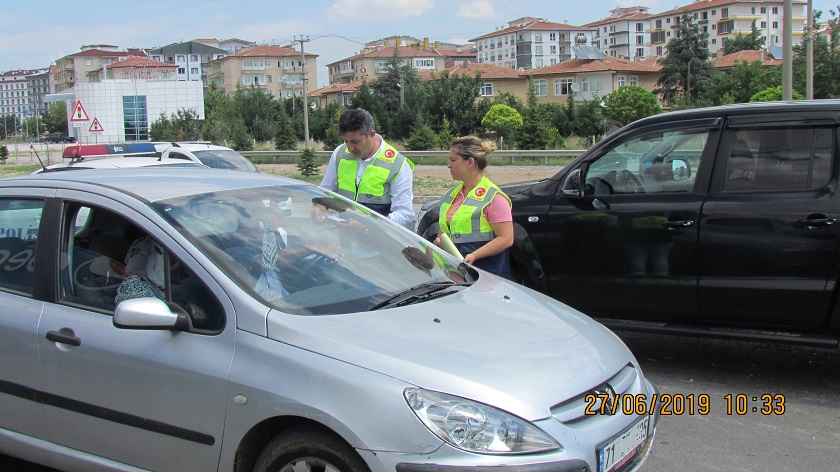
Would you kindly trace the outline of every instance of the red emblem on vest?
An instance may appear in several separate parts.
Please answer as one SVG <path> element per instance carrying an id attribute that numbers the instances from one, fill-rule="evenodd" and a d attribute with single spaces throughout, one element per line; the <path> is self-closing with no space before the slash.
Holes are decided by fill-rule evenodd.
<path id="1" fill-rule="evenodd" d="M 481 197 L 486 193 L 486 189 L 482 188 L 479 188 L 475 190 L 476 196 Z"/>
<path id="2" fill-rule="evenodd" d="M 385 151 L 385 157 L 390 159 L 394 157 L 396 153 L 395 154 L 394 150 L 389 149 Z"/>

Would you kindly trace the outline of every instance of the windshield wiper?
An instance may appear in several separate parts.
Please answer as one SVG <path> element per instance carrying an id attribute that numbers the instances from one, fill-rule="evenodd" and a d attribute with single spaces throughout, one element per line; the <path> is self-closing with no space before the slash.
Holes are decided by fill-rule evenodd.
<path id="1" fill-rule="evenodd" d="M 379 303 L 372 306 L 368 311 L 372 311 L 384 308 L 402 306 L 416 303 L 440 296 L 447 295 L 455 292 L 441 293 L 437 293 L 447 289 L 460 286 L 469 286 L 473 284 L 469 283 L 460 283 L 449 281 L 441 281 L 439 282 L 428 282 L 417 285 L 398 293 Z"/>

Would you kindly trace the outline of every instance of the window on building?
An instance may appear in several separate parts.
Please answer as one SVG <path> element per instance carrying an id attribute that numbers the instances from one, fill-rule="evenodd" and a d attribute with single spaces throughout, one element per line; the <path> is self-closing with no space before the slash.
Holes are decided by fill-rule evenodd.
<path id="1" fill-rule="evenodd" d="M 544 63 L 542 58 L 539 58 L 535 59 L 534 67 L 536 68 L 540 68 L 544 66 Z"/>
<path id="2" fill-rule="evenodd" d="M 655 25 L 656 29 L 662 29 L 663 25 L 662 20 L 660 19 L 658 19 L 655 21 Z"/>
<path id="3" fill-rule="evenodd" d="M 627 85 L 626 76 L 620 75 L 616 77 L 616 84 L 619 88 Z"/>
<path id="4" fill-rule="evenodd" d="M 563 78 L 561 79 L 555 79 L 554 84 L 554 95 L 557 96 L 567 95 L 571 94 L 572 90 L 571 88 L 573 81 L 571 78 Z"/>
<path id="5" fill-rule="evenodd" d="M 774 29 L 778 29 L 779 27 L 779 23 L 774 21 L 773 23 L 772 21 L 772 28 Z"/>
<path id="6" fill-rule="evenodd" d="M 198 55 L 190 55 L 189 58 L 189 62 L 199 62 L 199 60 Z"/>
<path id="7" fill-rule="evenodd" d="M 557 34 L 555 33 L 549 33 L 549 38 L 552 42 L 557 40 Z"/>
<path id="8" fill-rule="evenodd" d="M 536 96 L 547 96 L 547 80 L 544 79 L 540 80 L 534 80 L 534 88 Z"/>
<path id="9" fill-rule="evenodd" d="M 643 45 L 644 43 L 644 37 L 642 36 L 637 36 L 636 39 L 636 45 Z"/>
<path id="10" fill-rule="evenodd" d="M 600 78 L 584 78 L 582 82 L 582 91 L 592 93 L 598 92 L 603 90 L 603 80 Z"/>
<path id="11" fill-rule="evenodd" d="M 179 67 L 178 66 L 177 71 L 179 75 L 183 75 L 186 74 L 186 68 L 184 67 Z"/>
<path id="12" fill-rule="evenodd" d="M 638 85 L 638 76 L 630 76 L 629 79 L 629 85 Z"/>
<path id="13" fill-rule="evenodd" d="M 194 67 L 190 69 L 190 74 L 194 76 L 200 75 L 199 74 L 199 69 L 196 67 Z"/>
<path id="14" fill-rule="evenodd" d="M 91 66 L 92 64 L 92 59 L 88 58 L 87 57 L 84 61 L 85 66 Z"/>
<path id="15" fill-rule="evenodd" d="M 766 29 L 767 27 L 767 22 L 763 21 L 761 22 L 760 23 L 760 28 L 762 29 Z"/>
<path id="16" fill-rule="evenodd" d="M 779 10 L 778 7 L 772 7 L 772 12 L 774 15 L 778 15 L 779 14 Z"/>
<path id="17" fill-rule="evenodd" d="M 637 57 L 641 58 L 644 57 L 644 48 L 637 48 L 636 51 L 636 57 Z"/>
<path id="18" fill-rule="evenodd" d="M 541 42 L 543 41 L 543 37 L 541 32 L 536 32 L 538 33 L 534 33 L 534 42 Z"/>
<path id="19" fill-rule="evenodd" d="M 644 24 L 642 23 L 636 23 L 636 32 L 644 32 Z"/>
<path id="20" fill-rule="evenodd" d="M 148 128 L 147 96 L 123 96 L 123 112 L 125 139 L 129 141 L 149 140 Z"/>
<path id="21" fill-rule="evenodd" d="M 176 55 L 176 62 L 181 63 L 185 62 L 186 56 L 184 55 Z"/>
<path id="22" fill-rule="evenodd" d="M 727 34 L 732 32 L 734 28 L 734 20 L 730 20 L 728 21 L 724 21 L 719 23 L 718 28 L 718 34 Z"/>
<path id="23" fill-rule="evenodd" d="M 483 96 L 493 96 L 493 84 L 491 83 L 482 83 L 480 89 L 480 95 Z"/>
<path id="24" fill-rule="evenodd" d="M 760 13 L 762 14 L 766 14 L 767 9 L 765 8 L 767 7 L 760 7 Z"/>
<path id="25" fill-rule="evenodd" d="M 722 8 L 721 11 L 721 18 L 729 18 L 729 9 L 727 8 Z"/>
<path id="26" fill-rule="evenodd" d="M 539 56 L 543 55 L 543 47 L 542 45 L 538 45 L 536 46 L 535 47 L 535 55 Z"/>

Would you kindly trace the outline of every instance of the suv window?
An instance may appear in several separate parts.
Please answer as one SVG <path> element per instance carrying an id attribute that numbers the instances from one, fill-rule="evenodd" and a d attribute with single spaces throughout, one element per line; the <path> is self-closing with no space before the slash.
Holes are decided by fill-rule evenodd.
<path id="1" fill-rule="evenodd" d="M 732 131 L 723 190 L 731 192 L 752 191 L 797 191 L 818 189 L 825 186 L 830 179 L 833 138 L 833 129 L 829 127 L 801 128 L 749 128 Z"/>
<path id="2" fill-rule="evenodd" d="M 700 164 L 701 158 L 711 131 L 705 128 L 670 131 L 658 131 L 632 136 L 616 144 L 590 165 L 585 178 L 585 194 L 592 195 L 676 192 L 691 192 L 693 188 L 696 172 Z"/>
<path id="3" fill-rule="evenodd" d="M 0 289 L 6 289 L 31 295 L 33 290 L 33 279 L 35 248 L 44 202 L 43 200 L 16 199 L 0 199 Z"/>

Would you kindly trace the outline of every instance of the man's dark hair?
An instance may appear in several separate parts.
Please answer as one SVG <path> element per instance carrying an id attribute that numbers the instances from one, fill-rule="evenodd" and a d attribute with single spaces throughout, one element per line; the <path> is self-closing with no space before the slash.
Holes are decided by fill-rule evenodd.
<path id="1" fill-rule="evenodd" d="M 339 133 L 343 134 L 347 132 L 357 131 L 364 135 L 368 135 L 371 131 L 375 129 L 375 125 L 374 120 L 370 113 L 365 110 L 360 108 L 348 110 L 342 113 L 339 120 Z"/>

